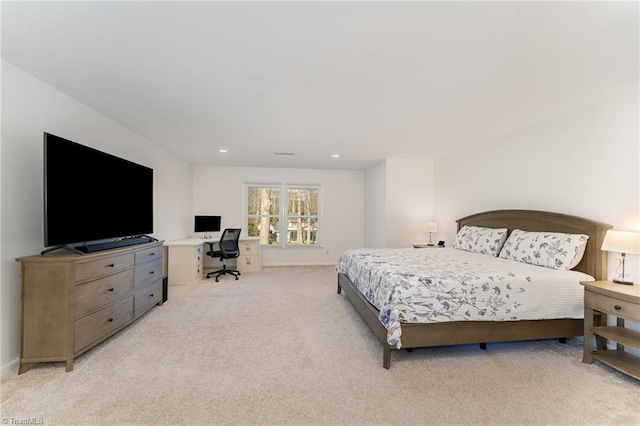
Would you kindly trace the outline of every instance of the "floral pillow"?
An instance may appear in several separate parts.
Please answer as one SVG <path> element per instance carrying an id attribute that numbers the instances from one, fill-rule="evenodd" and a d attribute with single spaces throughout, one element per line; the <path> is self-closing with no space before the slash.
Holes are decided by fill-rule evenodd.
<path id="1" fill-rule="evenodd" d="M 576 266 L 582 259 L 589 236 L 581 234 L 574 234 L 543 232 L 529 232 L 516 229 L 510 235 L 500 253 L 499 257 L 554 269 L 569 270 Z"/>
<path id="2" fill-rule="evenodd" d="M 503 245 L 507 237 L 507 228 L 501 228 L 497 229 L 473 226 L 465 226 L 458 232 L 452 248 L 473 252 L 498 256 Z"/>

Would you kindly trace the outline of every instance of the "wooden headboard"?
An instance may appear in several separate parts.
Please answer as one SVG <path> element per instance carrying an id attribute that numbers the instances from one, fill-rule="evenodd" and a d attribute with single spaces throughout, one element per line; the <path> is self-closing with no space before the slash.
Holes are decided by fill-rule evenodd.
<path id="1" fill-rule="evenodd" d="M 497 228 L 507 228 L 510 232 L 515 229 L 537 232 L 554 232 L 578 234 L 585 234 L 589 236 L 584 256 L 579 264 L 572 269 L 592 276 L 597 280 L 607 280 L 607 252 L 600 250 L 606 231 L 612 227 L 609 225 L 574 216 L 557 213 L 529 210 L 496 210 L 471 215 L 457 220 L 457 226 L 458 232 L 464 225 Z"/>

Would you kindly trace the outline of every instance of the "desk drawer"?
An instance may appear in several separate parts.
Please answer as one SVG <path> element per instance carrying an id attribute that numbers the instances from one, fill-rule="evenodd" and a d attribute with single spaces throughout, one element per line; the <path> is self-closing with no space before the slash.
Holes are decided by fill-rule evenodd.
<path id="1" fill-rule="evenodd" d="M 259 271 L 261 268 L 261 262 L 259 256 L 241 256 L 237 258 L 237 269 L 243 272 Z"/>
<path id="2" fill-rule="evenodd" d="M 241 253 L 241 254 L 248 255 L 259 255 L 260 246 L 260 242 L 258 241 L 242 241 L 244 242 L 240 242 L 239 246 Z"/>
<path id="3" fill-rule="evenodd" d="M 593 309 L 607 313 L 612 315 L 630 319 L 634 319 L 636 320 L 640 319 L 640 305 L 633 303 L 616 299 L 603 295 L 588 291 L 585 294 L 585 304 Z"/>

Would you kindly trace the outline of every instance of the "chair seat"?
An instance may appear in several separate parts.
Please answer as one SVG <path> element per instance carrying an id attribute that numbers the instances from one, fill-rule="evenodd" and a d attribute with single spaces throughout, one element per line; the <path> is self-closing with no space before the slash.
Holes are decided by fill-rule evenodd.
<path id="1" fill-rule="evenodd" d="M 225 257 L 225 252 L 220 251 L 216 251 L 212 252 L 207 250 L 206 255 L 208 256 L 216 258 L 222 258 L 226 259 L 237 258 L 239 253 L 233 252 L 227 252 Z"/>

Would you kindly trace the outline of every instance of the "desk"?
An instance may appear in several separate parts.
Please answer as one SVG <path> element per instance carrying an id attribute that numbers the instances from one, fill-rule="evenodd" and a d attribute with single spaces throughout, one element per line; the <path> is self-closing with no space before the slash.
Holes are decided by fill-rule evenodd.
<path id="1" fill-rule="evenodd" d="M 204 244 L 207 242 L 217 242 L 217 240 L 211 240 L 199 238 L 189 238 L 187 239 L 177 240 L 165 243 L 168 248 L 168 281 L 169 285 L 178 285 L 191 284 L 201 279 L 204 275 L 204 260 L 209 246 Z M 261 268 L 261 256 L 260 237 L 247 237 L 239 239 L 240 256 L 235 260 L 237 268 L 241 273 L 253 271 L 259 271 Z M 222 263 L 212 258 L 207 257 L 213 262 L 217 262 L 222 268 Z M 228 264 L 231 269 L 234 266 Z"/>

